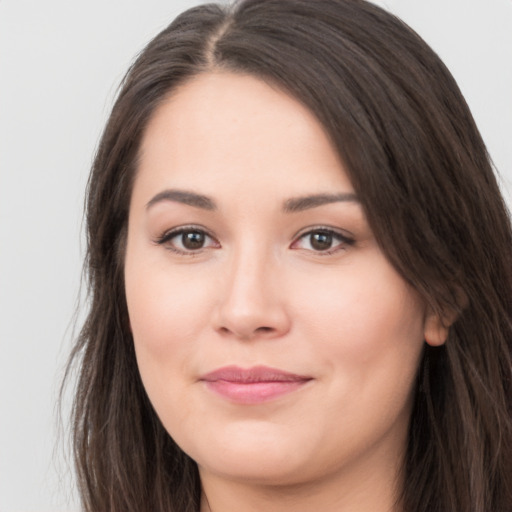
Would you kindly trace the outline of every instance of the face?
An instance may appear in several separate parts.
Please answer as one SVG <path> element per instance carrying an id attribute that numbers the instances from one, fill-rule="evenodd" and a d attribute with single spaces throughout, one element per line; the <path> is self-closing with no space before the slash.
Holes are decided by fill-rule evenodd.
<path id="1" fill-rule="evenodd" d="M 226 73 L 202 74 L 178 89 L 158 109 L 147 127 L 141 148 L 141 158 L 131 200 L 125 269 L 126 294 L 138 365 L 148 395 L 167 432 L 198 463 L 202 477 L 235 478 L 259 483 L 288 484 L 328 478 L 349 471 L 389 468 L 403 451 L 411 405 L 411 394 L 425 337 L 435 342 L 438 327 L 413 289 L 396 273 L 377 245 L 343 166 L 323 128 L 312 114 L 293 98 L 253 77 Z"/>

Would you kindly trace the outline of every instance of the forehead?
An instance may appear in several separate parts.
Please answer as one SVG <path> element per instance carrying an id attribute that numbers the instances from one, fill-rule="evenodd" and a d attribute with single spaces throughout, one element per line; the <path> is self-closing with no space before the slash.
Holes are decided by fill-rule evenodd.
<path id="1" fill-rule="evenodd" d="M 341 161 L 323 127 L 313 114 L 297 100 L 280 90 L 253 76 L 222 72 L 199 75 L 179 88 L 159 106 L 147 126 L 141 146 L 139 172 L 136 180 L 153 187 L 171 186 L 181 188 L 199 187 L 208 195 L 219 191 L 219 185 L 250 186 L 253 192 L 285 187 L 291 195 L 303 193 L 305 186 L 311 192 L 324 192 L 330 189 L 347 192 L 352 190 Z"/>

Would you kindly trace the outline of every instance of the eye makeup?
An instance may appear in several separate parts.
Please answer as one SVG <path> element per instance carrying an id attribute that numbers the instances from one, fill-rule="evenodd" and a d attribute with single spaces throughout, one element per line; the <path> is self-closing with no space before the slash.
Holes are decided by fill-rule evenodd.
<path id="1" fill-rule="evenodd" d="M 221 249 L 221 243 L 202 226 L 194 225 L 185 225 L 167 231 L 157 238 L 154 242 L 177 254 L 186 256 L 200 253 L 208 249 Z M 354 238 L 331 227 L 323 226 L 310 227 L 295 236 L 289 248 L 293 250 L 303 250 L 326 256 L 340 252 L 355 244 Z"/>
<path id="2" fill-rule="evenodd" d="M 203 227 L 195 225 L 187 225 L 168 230 L 155 240 L 156 244 L 163 246 L 167 249 L 182 255 L 190 255 L 197 254 L 206 249 L 213 248 L 221 248 L 219 242 Z"/>

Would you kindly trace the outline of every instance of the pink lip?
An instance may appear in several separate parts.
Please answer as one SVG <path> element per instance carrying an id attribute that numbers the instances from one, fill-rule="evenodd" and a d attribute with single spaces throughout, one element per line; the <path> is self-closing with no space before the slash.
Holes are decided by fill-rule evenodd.
<path id="1" fill-rule="evenodd" d="M 299 375 L 272 368 L 261 366 L 245 369 L 234 366 L 227 366 L 204 375 L 200 378 L 210 390 L 234 402 L 242 404 L 255 404 L 265 402 L 296 390 L 304 385 L 312 379 L 311 377 Z"/>

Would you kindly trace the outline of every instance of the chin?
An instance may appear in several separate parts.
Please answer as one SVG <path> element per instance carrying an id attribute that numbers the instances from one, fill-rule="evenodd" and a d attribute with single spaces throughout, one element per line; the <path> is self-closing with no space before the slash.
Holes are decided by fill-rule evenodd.
<path id="1" fill-rule="evenodd" d="M 214 440 L 204 438 L 200 444 L 193 446 L 182 446 L 185 450 L 198 464 L 200 472 L 207 472 L 232 479 L 245 481 L 261 485 L 286 485 L 298 483 L 299 476 L 303 476 L 311 455 L 303 441 L 294 436 L 290 436 L 290 429 L 281 429 L 271 424 L 266 425 L 262 422 L 252 422 L 252 425 L 226 427 L 222 435 L 216 435 Z M 298 450 L 296 446 L 301 446 L 303 450 Z"/>

